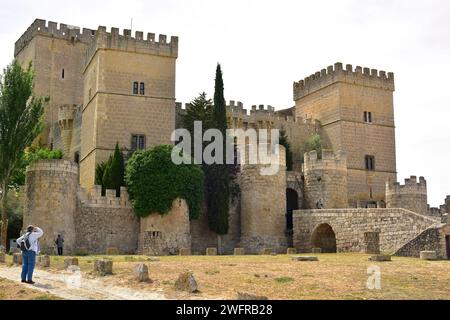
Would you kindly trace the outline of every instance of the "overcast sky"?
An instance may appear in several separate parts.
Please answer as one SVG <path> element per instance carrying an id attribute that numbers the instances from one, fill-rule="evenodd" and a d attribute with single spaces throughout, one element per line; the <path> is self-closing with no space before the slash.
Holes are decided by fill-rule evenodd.
<path id="1" fill-rule="evenodd" d="M 428 182 L 429 204 L 439 206 L 450 191 L 450 104 L 450 2 L 446 0 L 413 1 L 340 0 L 291 1 L 241 0 L 158 0 L 142 1 L 134 0 L 86 1 L 2 0 L 0 14 L 0 67 L 5 67 L 13 57 L 14 43 L 32 22 L 37 18 L 95 29 L 100 25 L 129 29 L 133 17 L 133 30 L 180 36 L 176 91 L 177 101 L 188 102 L 200 92 L 205 90 L 211 97 L 216 63 L 221 62 L 224 74 L 226 100 L 242 101 L 248 109 L 254 104 L 271 105 L 279 109 L 293 106 L 292 83 L 336 62 L 395 72 L 396 82 L 395 103 L 398 180 L 402 181 L 411 175 L 424 176 Z"/>

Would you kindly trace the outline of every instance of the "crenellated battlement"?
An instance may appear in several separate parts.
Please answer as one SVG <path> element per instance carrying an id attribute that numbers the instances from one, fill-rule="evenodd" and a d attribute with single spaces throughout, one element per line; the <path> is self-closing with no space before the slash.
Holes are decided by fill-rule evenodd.
<path id="1" fill-rule="evenodd" d="M 402 185 L 398 182 L 393 183 L 388 181 L 386 184 L 386 195 L 391 195 L 395 194 L 399 195 L 412 194 L 416 194 L 427 195 L 427 185 L 426 181 L 424 177 L 419 177 L 419 183 L 416 176 L 412 176 L 405 179 L 404 185 Z"/>
<path id="2" fill-rule="evenodd" d="M 140 31 L 136 31 L 133 38 L 131 29 L 124 29 L 121 33 L 118 28 L 112 27 L 108 33 L 106 26 L 99 26 L 96 32 L 93 40 L 86 51 L 85 60 L 85 65 L 87 65 L 98 49 L 113 49 L 123 51 L 164 56 L 177 58 L 178 54 L 178 37 L 174 36 L 170 37 L 170 42 L 167 41 L 167 36 L 163 34 L 160 34 L 157 41 L 154 33 L 147 33 L 144 39 L 144 32 Z"/>
<path id="3" fill-rule="evenodd" d="M 339 151 L 334 154 L 333 150 L 324 149 L 322 152 L 322 156 L 320 160 L 317 153 L 315 150 L 305 153 L 304 156 L 303 172 L 308 173 L 309 171 L 320 170 L 340 170 L 347 171 L 347 157 L 344 151 Z"/>
<path id="4" fill-rule="evenodd" d="M 89 192 L 84 191 L 84 189 L 79 190 L 78 194 L 80 199 L 83 206 L 90 207 L 99 207 L 128 208 L 132 208 L 127 190 L 125 187 L 121 187 L 120 192 L 120 197 L 116 197 L 116 190 L 111 190 L 107 189 L 105 195 L 102 195 L 102 187 L 98 185 L 94 185 Z"/>
<path id="5" fill-rule="evenodd" d="M 63 39 L 70 41 L 79 41 L 88 44 L 91 42 L 95 34 L 94 30 L 86 28 L 81 29 L 75 26 L 71 26 L 66 24 L 43 20 L 41 19 L 36 19 L 16 42 L 14 56 L 17 56 L 23 48 L 25 48 L 28 44 L 36 35 L 40 35 L 49 36 L 56 38 Z"/>
<path id="6" fill-rule="evenodd" d="M 395 90 L 394 79 L 394 73 L 390 72 L 380 71 L 373 69 L 358 66 L 354 69 L 352 65 L 347 64 L 344 70 L 343 64 L 338 62 L 331 66 L 315 73 L 298 82 L 294 82 L 293 86 L 294 100 L 297 100 L 305 96 L 330 85 L 334 83 L 341 82 L 376 88 L 393 91 Z"/>

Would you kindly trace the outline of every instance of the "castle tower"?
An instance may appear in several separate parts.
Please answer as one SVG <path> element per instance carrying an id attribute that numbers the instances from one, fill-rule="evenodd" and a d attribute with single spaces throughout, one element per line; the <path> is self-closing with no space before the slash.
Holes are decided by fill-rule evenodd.
<path id="1" fill-rule="evenodd" d="M 49 96 L 51 100 L 45 106 L 44 115 L 45 129 L 40 138 L 41 142 L 48 147 L 63 149 L 62 141 L 58 135 L 59 129 L 58 119 L 59 107 L 63 105 L 81 105 L 83 101 L 83 56 L 95 32 L 86 28 L 81 31 L 78 27 L 70 26 L 65 24 L 36 19 L 20 38 L 16 41 L 14 55 L 24 68 L 31 62 L 35 74 L 34 85 L 35 94 L 42 97 Z M 72 159 L 73 155 L 66 154 L 67 157 Z"/>
<path id="2" fill-rule="evenodd" d="M 81 137 L 80 182 L 83 187 L 90 188 L 94 185 L 95 168 L 98 163 L 106 160 L 113 151 L 116 143 L 129 151 L 148 148 L 158 144 L 171 144 L 170 138 L 175 126 L 175 70 L 178 51 L 178 37 L 172 37 L 168 43 L 166 35 L 160 35 L 157 42 L 154 34 L 148 33 L 145 40 L 143 33 L 137 30 L 133 38 L 130 30 L 124 30 L 121 35 L 118 28 L 111 28 L 111 32 L 107 32 L 105 27 L 99 27 L 92 42 L 86 52 L 83 67 L 84 90 Z"/>
<path id="3" fill-rule="evenodd" d="M 303 167 L 304 179 L 304 197 L 307 208 L 311 209 L 324 208 L 322 209 L 348 208 L 347 169 L 347 163 L 346 156 L 342 151 L 335 154 L 330 150 L 323 150 L 322 155 L 322 159 L 318 159 L 317 151 L 312 151 L 305 154 Z"/>
<path id="4" fill-rule="evenodd" d="M 73 127 L 74 114 L 76 106 L 67 105 L 59 106 L 58 121 L 59 126 L 61 133 L 61 137 L 63 150 L 64 158 L 67 159 L 71 157 L 70 152 L 72 143 Z"/>
<path id="5" fill-rule="evenodd" d="M 75 218 L 77 207 L 78 173 L 78 165 L 70 161 L 64 160 L 41 160 L 27 168 L 26 177 L 26 203 L 23 221 L 24 228 L 28 225 L 36 225 L 42 228 L 44 232 L 43 236 L 40 240 L 41 252 L 48 254 L 54 254 L 54 241 L 59 233 L 64 237 L 65 252 L 69 254 L 74 253 L 76 240 L 75 229 Z"/>
<path id="6" fill-rule="evenodd" d="M 428 211 L 427 196 L 427 186 L 426 181 L 424 177 L 420 177 L 417 183 L 417 176 L 412 176 L 405 180 L 405 184 L 401 185 L 397 181 L 396 183 L 386 182 L 386 204 L 387 208 L 402 208 L 418 213 L 426 215 Z"/>
<path id="7" fill-rule="evenodd" d="M 241 193 L 241 246 L 249 253 L 259 253 L 263 248 L 268 248 L 282 252 L 286 245 L 285 225 L 286 203 L 286 178 L 285 149 L 281 145 L 279 149 L 278 163 L 279 169 L 277 173 L 273 175 L 262 175 L 261 169 L 267 168 L 269 165 L 257 164 L 249 163 L 248 150 L 252 150 L 252 146 L 247 145 L 246 160 L 242 165 L 240 181 Z"/>
<path id="8" fill-rule="evenodd" d="M 329 139 L 333 150 L 342 150 L 347 154 L 349 204 L 355 207 L 357 200 L 383 200 L 385 196 L 385 181 L 389 180 L 396 181 L 395 130 L 393 105 L 394 79 L 394 74 L 367 68 L 356 67 L 354 70 L 350 64 L 344 69 L 341 62 L 320 71 L 294 84 L 293 90 L 297 117 L 319 120 L 325 133 Z"/>

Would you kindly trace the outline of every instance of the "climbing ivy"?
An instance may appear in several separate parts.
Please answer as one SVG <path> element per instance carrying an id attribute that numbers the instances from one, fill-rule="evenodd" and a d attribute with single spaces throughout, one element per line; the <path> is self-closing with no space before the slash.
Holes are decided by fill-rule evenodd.
<path id="1" fill-rule="evenodd" d="M 203 183 L 204 177 L 201 166 L 193 164 L 185 164 L 177 165 L 172 162 L 171 154 L 174 147 L 170 145 L 160 145 L 148 150 L 135 152 L 128 162 L 125 171 L 125 180 L 135 213 L 140 217 L 145 217 L 154 213 L 165 214 L 169 212 L 172 206 L 172 202 L 177 198 L 185 199 L 189 207 L 189 215 L 191 220 L 197 219 L 200 215 L 204 194 Z"/>

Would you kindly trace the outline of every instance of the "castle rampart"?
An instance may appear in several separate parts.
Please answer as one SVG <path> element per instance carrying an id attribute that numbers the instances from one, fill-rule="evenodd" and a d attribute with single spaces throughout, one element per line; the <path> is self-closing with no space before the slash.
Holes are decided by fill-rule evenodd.
<path id="1" fill-rule="evenodd" d="M 170 42 L 167 42 L 167 36 L 160 33 L 158 41 L 155 40 L 155 33 L 147 33 L 147 37 L 145 39 L 142 31 L 136 31 L 133 38 L 131 34 L 131 30 L 125 28 L 121 34 L 118 28 L 112 27 L 110 32 L 107 32 L 106 27 L 100 26 L 97 31 L 93 40 L 86 51 L 84 63 L 86 67 L 98 49 L 111 49 L 136 53 L 156 55 L 177 58 L 178 56 L 178 37 L 174 36 L 171 37 Z"/>
<path id="2" fill-rule="evenodd" d="M 428 214 L 427 193 L 427 186 L 426 181 L 424 177 L 420 177 L 418 182 L 416 176 L 412 176 L 409 178 L 405 179 L 405 184 L 401 185 L 397 182 L 393 183 L 389 182 L 386 183 L 386 204 L 387 208 L 404 208 L 420 214 Z"/>
<path id="3" fill-rule="evenodd" d="M 364 68 L 357 66 L 354 70 L 352 65 L 347 64 L 345 70 L 342 63 L 337 63 L 333 66 L 329 66 L 327 69 L 323 69 L 298 82 L 294 82 L 293 88 L 294 90 L 294 99 L 295 101 L 318 90 L 337 82 L 342 82 L 370 87 L 374 87 L 392 91 L 395 91 L 394 80 L 394 74 L 391 72 L 379 71 L 376 69 Z"/>
<path id="4" fill-rule="evenodd" d="M 80 41 L 84 43 L 90 43 L 95 34 L 95 31 L 87 28 L 80 29 L 79 27 L 71 26 L 61 23 L 58 28 L 58 23 L 44 20 L 40 19 L 36 19 L 16 42 L 14 56 L 17 56 L 22 49 L 26 47 L 31 40 L 37 35 L 47 36 L 70 41 Z"/>

